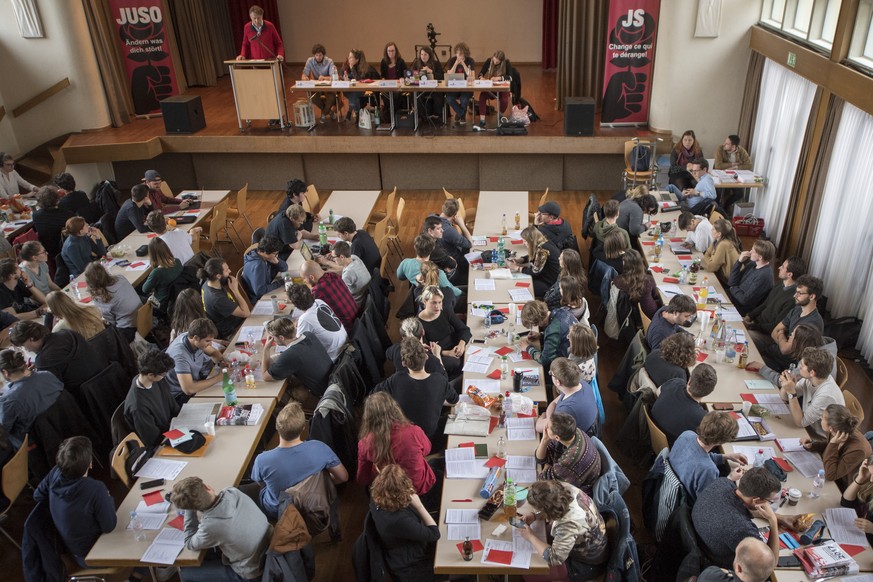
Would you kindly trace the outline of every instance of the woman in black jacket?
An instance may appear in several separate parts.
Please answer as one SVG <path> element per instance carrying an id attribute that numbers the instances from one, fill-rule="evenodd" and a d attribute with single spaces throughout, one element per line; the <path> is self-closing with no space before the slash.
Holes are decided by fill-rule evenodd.
<path id="1" fill-rule="evenodd" d="M 443 68 L 430 47 L 425 46 L 421 48 L 417 57 L 411 67 L 413 73 L 419 77 L 425 77 L 429 80 L 443 81 L 444 77 L 444 72 Z M 437 92 L 422 92 L 416 94 L 416 97 L 421 100 L 423 107 L 422 115 L 429 117 L 434 116 L 440 119 L 443 110 L 444 100 L 443 93 Z"/>
<path id="2" fill-rule="evenodd" d="M 475 78 L 474 68 L 476 62 L 471 58 L 469 48 L 466 43 L 460 42 L 454 46 L 454 57 L 448 61 L 446 68 L 446 74 L 463 74 L 465 79 Z M 455 123 L 462 125 L 466 123 L 466 111 L 473 94 L 472 92 L 454 92 L 445 94 L 449 105 L 455 113 Z"/>
<path id="3" fill-rule="evenodd" d="M 388 80 L 403 80 L 409 67 L 401 55 L 396 43 L 392 41 L 386 44 L 383 53 L 383 57 L 380 64 L 380 78 Z M 395 110 L 397 105 L 397 98 L 394 92 L 386 92 L 381 95 L 383 109 L 389 113 L 391 110 L 390 102 L 393 101 Z M 382 119 L 388 119 L 384 115 Z"/>

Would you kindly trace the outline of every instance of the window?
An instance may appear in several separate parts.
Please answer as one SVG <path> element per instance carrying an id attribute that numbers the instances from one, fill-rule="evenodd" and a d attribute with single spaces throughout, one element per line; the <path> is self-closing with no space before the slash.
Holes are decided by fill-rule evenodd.
<path id="1" fill-rule="evenodd" d="M 861 0 L 859 6 L 849 51 L 849 60 L 870 69 L 873 69 L 873 0 Z"/>
<path id="2" fill-rule="evenodd" d="M 763 5 L 761 21 L 781 29 L 785 10 L 785 0 L 765 0 Z"/>
<path id="3" fill-rule="evenodd" d="M 809 44 L 826 52 L 831 52 L 842 0 L 765 0 L 762 9 L 761 23 L 781 31 L 801 41 L 805 44 Z M 866 3 L 872 0 L 861 0 Z"/>

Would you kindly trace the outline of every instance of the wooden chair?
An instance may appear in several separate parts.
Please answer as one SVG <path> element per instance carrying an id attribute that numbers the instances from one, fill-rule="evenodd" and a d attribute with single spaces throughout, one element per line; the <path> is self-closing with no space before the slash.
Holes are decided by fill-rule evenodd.
<path id="1" fill-rule="evenodd" d="M 655 424 L 651 418 L 648 405 L 643 405 L 643 409 L 650 435 L 650 438 L 653 452 L 657 455 L 662 450 L 669 447 L 667 438 L 664 432 Z"/>
<path id="2" fill-rule="evenodd" d="M 384 212 L 375 210 L 371 212 L 368 219 L 367 230 L 369 231 L 370 226 L 374 226 L 383 220 L 393 215 L 396 209 L 395 205 L 396 203 L 396 196 L 397 188 L 395 186 L 391 193 L 388 194 L 386 201 L 386 208 Z M 357 228 L 362 228 L 359 224 Z"/>
<path id="3" fill-rule="evenodd" d="M 136 441 L 140 446 L 144 446 L 142 441 L 135 432 L 131 432 L 119 443 L 111 455 L 110 464 L 111 469 L 121 481 L 127 489 L 131 489 L 132 483 L 127 474 L 125 464 L 129 454 L 126 443 L 129 441 Z"/>
<path id="4" fill-rule="evenodd" d="M 147 301 L 137 310 L 136 319 L 136 329 L 140 336 L 146 338 L 153 328 L 153 306 L 151 302 Z"/>
<path id="5" fill-rule="evenodd" d="M 642 325 L 643 334 L 647 334 L 648 329 L 651 323 L 651 319 L 647 317 L 639 304 L 638 305 L 638 309 L 640 314 Z"/>
<path id="6" fill-rule="evenodd" d="M 216 205 L 213 209 L 213 215 L 209 227 L 208 239 L 212 245 L 212 251 L 215 257 L 221 257 L 218 247 L 218 242 L 228 242 L 232 244 L 235 250 L 239 250 L 227 231 L 226 222 L 226 214 L 227 202 L 226 200 Z M 226 239 L 219 239 L 219 233 L 223 228 L 228 236 Z"/>
<path id="7" fill-rule="evenodd" d="M 386 217 L 375 225 L 374 230 L 373 237 L 377 244 L 380 254 L 383 258 L 380 268 L 381 275 L 385 278 L 390 278 L 390 274 L 394 268 L 391 262 L 390 255 L 390 250 L 388 247 L 388 218 Z M 388 275 L 385 274 L 387 271 Z"/>
<path id="8" fill-rule="evenodd" d="M 128 579 L 133 571 L 133 567 L 123 567 L 119 566 L 111 567 L 101 567 L 83 568 L 79 567 L 72 557 L 65 553 L 61 557 L 65 567 L 66 577 L 67 582 L 93 582 L 97 581 L 106 582 L 107 579 Z"/>
<path id="9" fill-rule="evenodd" d="M 401 222 L 405 207 L 405 199 L 401 197 L 398 201 L 396 207 L 394 219 L 389 216 L 388 219 L 388 230 L 386 234 L 387 243 L 391 245 L 398 256 L 402 257 L 403 253 L 399 235 Z"/>
<path id="10" fill-rule="evenodd" d="M 247 204 L 248 182 L 243 187 L 238 190 L 236 197 L 236 206 L 228 206 L 226 213 L 226 221 L 235 232 L 238 238 L 242 239 L 237 231 L 233 222 L 240 217 L 244 219 L 248 226 L 251 232 L 254 232 L 254 228 L 247 215 Z"/>
<path id="11" fill-rule="evenodd" d="M 863 407 L 858 399 L 848 390 L 842 390 L 846 408 L 863 423 L 865 416 Z"/>
<path id="12" fill-rule="evenodd" d="M 167 182 L 162 180 L 161 183 L 160 189 L 163 195 L 169 198 L 176 198 L 172 190 Z"/>
<path id="13" fill-rule="evenodd" d="M 244 267 L 240 267 L 236 273 L 236 278 L 241 287 L 243 297 L 244 301 L 250 311 L 253 308 L 252 303 L 249 298 L 254 293 L 250 293 L 251 289 L 250 289 L 248 284 L 242 276 Z M 255 247 L 258 245 L 252 245 Z"/>
<path id="14" fill-rule="evenodd" d="M 710 213 L 708 219 L 711 224 L 714 224 L 717 220 L 724 219 L 726 218 L 716 209 L 713 209 Z"/>
<path id="15" fill-rule="evenodd" d="M 303 204 L 304 208 L 309 212 L 316 215 L 321 209 L 321 203 L 318 192 L 311 183 L 307 188 Z"/>
<path id="16" fill-rule="evenodd" d="M 845 363 L 841 358 L 837 357 L 836 360 L 836 367 L 837 369 L 835 381 L 838 383 L 839 388 L 845 392 L 844 388 L 848 380 L 848 372 Z"/>
<path id="17" fill-rule="evenodd" d="M 627 140 L 624 145 L 624 159 L 626 164 L 626 168 L 623 172 L 623 189 L 627 190 L 629 181 L 631 186 L 635 186 L 638 184 L 646 184 L 650 189 L 654 189 L 656 185 L 656 172 L 651 168 L 638 171 L 633 168 L 631 157 L 632 150 L 637 145 L 651 148 L 650 155 L 656 156 L 656 145 L 650 142 Z"/>
<path id="18" fill-rule="evenodd" d="M 0 485 L 3 495 L 9 500 L 9 504 L 6 508 L 0 515 L 0 523 L 2 523 L 7 519 L 9 511 L 17 498 L 27 483 L 28 477 L 28 438 L 26 435 L 21 446 L 8 462 L 2 467 L 2 475 L 0 475 Z M 4 528 L 0 527 L 0 532 L 14 544 L 20 552 L 21 547 L 18 543 Z"/>
<path id="19" fill-rule="evenodd" d="M 549 197 L 549 189 L 548 186 L 538 202 L 534 211 L 529 213 L 529 224 L 534 224 L 535 215 L 539 207 L 543 205 L 548 201 Z"/>

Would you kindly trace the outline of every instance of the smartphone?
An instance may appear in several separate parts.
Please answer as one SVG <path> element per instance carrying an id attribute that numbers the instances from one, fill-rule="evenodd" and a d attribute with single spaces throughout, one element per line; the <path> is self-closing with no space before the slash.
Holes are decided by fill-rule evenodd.
<path id="1" fill-rule="evenodd" d="M 529 335 L 530 331 L 528 330 L 524 331 L 518 332 L 515 334 L 519 337 L 525 337 Z"/>
<path id="2" fill-rule="evenodd" d="M 514 517 L 510 518 L 509 523 L 514 527 L 519 528 L 523 528 L 527 527 L 527 526 L 523 519 L 516 516 L 517 517 Z"/>
<path id="3" fill-rule="evenodd" d="M 483 339 L 475 339 L 475 338 L 471 340 L 473 342 L 471 343 L 480 344 L 484 344 L 487 342 Z"/>
<path id="4" fill-rule="evenodd" d="M 142 490 L 148 489 L 165 485 L 165 480 L 161 478 L 150 481 L 147 481 L 140 484 Z"/>
<path id="5" fill-rule="evenodd" d="M 780 556 L 778 560 L 778 567 L 783 568 L 800 567 L 801 563 L 797 557 L 793 555 L 788 555 L 786 556 Z"/>

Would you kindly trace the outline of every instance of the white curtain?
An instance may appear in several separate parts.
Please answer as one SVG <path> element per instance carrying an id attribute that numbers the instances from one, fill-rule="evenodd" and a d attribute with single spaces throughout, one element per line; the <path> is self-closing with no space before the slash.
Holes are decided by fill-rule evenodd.
<path id="1" fill-rule="evenodd" d="M 824 280 L 829 310 L 834 317 L 855 316 L 864 319 L 859 346 L 867 360 L 873 364 L 873 294 L 868 290 L 873 289 L 873 231 L 870 227 L 873 216 L 873 199 L 869 192 L 869 168 L 858 153 L 873 151 L 873 117 L 846 102 L 843 108 L 826 180 L 810 258 L 810 272 Z"/>
<path id="2" fill-rule="evenodd" d="M 755 172 L 765 177 L 767 185 L 760 189 L 753 189 L 750 199 L 756 204 L 755 214 L 765 219 L 766 232 L 777 247 L 783 230 L 792 186 L 815 92 L 816 85 L 768 59 L 764 65 L 754 132 L 755 139 L 751 154 Z"/>

